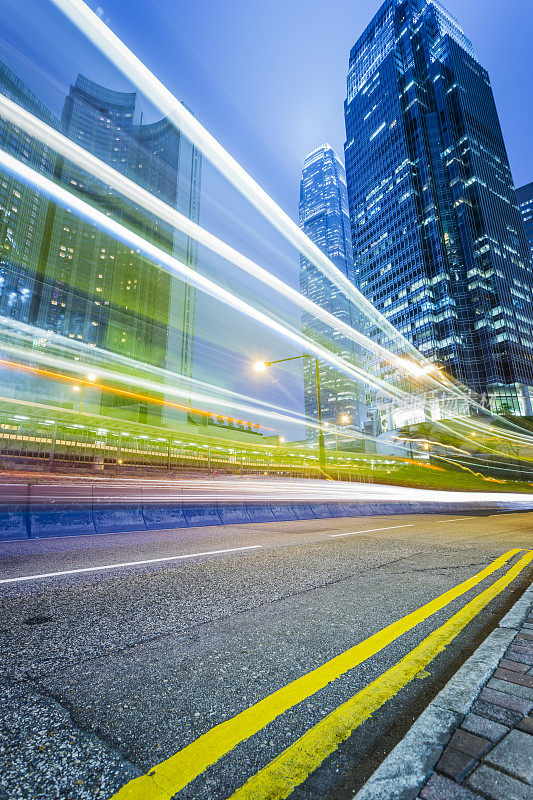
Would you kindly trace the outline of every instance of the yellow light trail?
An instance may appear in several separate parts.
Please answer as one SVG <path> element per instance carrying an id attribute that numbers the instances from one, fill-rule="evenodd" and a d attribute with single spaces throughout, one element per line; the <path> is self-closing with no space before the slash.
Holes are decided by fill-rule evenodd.
<path id="1" fill-rule="evenodd" d="M 28 345 L 31 350 L 31 360 L 59 364 L 63 368 L 80 371 L 95 368 L 95 362 L 101 372 L 108 369 L 101 363 L 111 361 L 134 372 L 127 374 L 128 381 L 162 393 L 180 394 L 204 402 L 229 405 L 247 413 L 258 414 L 267 414 L 272 410 L 275 414 L 274 419 L 313 425 L 313 421 L 293 410 L 289 417 L 285 408 L 259 399 L 250 397 L 217 385 L 179 374 L 144 362 L 140 362 L 118 353 L 65 337 L 61 334 L 47 330 L 6 317 L 0 317 L 0 336 L 3 331 L 11 339 L 16 336 L 28 336 L 25 347 L 17 347 L 0 342 L 0 349 L 28 358 Z M 77 353 L 72 361 L 62 360 L 48 354 L 51 346 L 58 347 L 68 354 Z M 226 396 L 217 398 L 210 395 L 202 395 L 189 389 L 190 384 L 206 392 L 218 392 Z M 161 380 L 157 383 L 139 378 L 139 370 L 150 373 Z M 106 371 L 111 380 L 125 380 L 125 373 Z M 79 362 L 80 352 L 91 362 L 84 366 Z M 42 350 L 34 349 L 34 338 L 42 341 Z M 175 384 L 181 380 L 186 387 L 181 389 Z M 243 405 L 240 401 L 245 401 L 247 405 Z M 251 407 L 249 403 L 257 404 Z"/>
<path id="2" fill-rule="evenodd" d="M 0 359 L 0 366 L 9 369 L 19 370 L 50 379 L 66 382 L 75 385 L 81 385 L 90 387 L 111 394 L 128 397 L 163 406 L 200 414 L 206 416 L 221 416 L 227 421 L 234 418 L 220 415 L 216 412 L 210 411 L 176 403 L 149 395 L 124 390 L 94 381 L 86 380 L 60 373 L 38 367 L 34 367 L 26 364 Z"/>
<path id="3" fill-rule="evenodd" d="M 178 276 L 204 293 L 218 300 L 260 324 L 274 331 L 279 335 L 330 364 L 353 379 L 358 380 L 395 399 L 408 398 L 407 393 L 364 371 L 331 352 L 289 326 L 281 323 L 194 270 L 176 258 L 170 255 L 73 194 L 4 151 L 0 150 L 0 166 L 41 191 L 69 210 L 73 210 L 92 224 L 109 233 L 115 238 L 133 248 L 148 258 L 159 267 Z"/>

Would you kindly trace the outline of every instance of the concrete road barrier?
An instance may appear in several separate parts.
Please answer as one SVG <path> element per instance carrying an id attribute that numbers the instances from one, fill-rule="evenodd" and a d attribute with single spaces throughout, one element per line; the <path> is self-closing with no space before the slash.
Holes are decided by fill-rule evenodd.
<path id="1" fill-rule="evenodd" d="M 301 520 L 312 519 L 316 519 L 316 516 L 314 512 L 312 504 L 297 503 L 293 503 L 292 507 L 297 519 Z"/>
<path id="2" fill-rule="evenodd" d="M 215 525 L 221 525 L 222 521 L 218 511 L 217 505 L 208 505 L 184 506 L 184 514 L 188 527 L 197 527 Z"/>
<path id="3" fill-rule="evenodd" d="M 246 503 L 246 508 L 250 518 L 251 522 L 275 522 L 276 520 L 271 505 L 264 503 Z"/>
<path id="4" fill-rule="evenodd" d="M 222 524 L 243 524 L 250 523 L 251 519 L 247 508 L 244 504 L 240 505 L 232 505 L 224 503 L 218 503 L 218 511 L 220 518 Z"/>
<path id="5" fill-rule="evenodd" d="M 181 492 L 171 487 L 142 490 L 138 487 L 101 485 L 95 486 L 4 484 L 0 486 L 0 540 L 114 533 L 257 522 L 274 522 L 345 517 L 358 517 L 403 514 L 442 514 L 456 516 L 532 509 L 519 501 L 474 501 L 465 503 L 409 501 L 388 502 L 304 501 L 266 503 L 260 501 L 244 503 L 232 500 L 220 503 L 183 502 Z"/>
<path id="6" fill-rule="evenodd" d="M 148 504 L 143 504 L 142 514 L 147 529 L 150 530 L 180 528 L 188 526 L 182 505 L 174 505 L 170 504 L 161 506 L 155 506 Z"/>
<path id="7" fill-rule="evenodd" d="M 96 533 L 92 511 L 92 486 L 84 486 L 30 485 L 29 490 L 28 515 L 29 519 L 29 534 L 31 538 L 44 538 L 60 536 L 89 535 Z"/>
<path id="8" fill-rule="evenodd" d="M 25 484 L 5 484 L 0 486 L 0 541 L 7 540 L 25 539 L 29 537 L 29 521 L 28 510 L 29 486 Z"/>
<path id="9" fill-rule="evenodd" d="M 276 520 L 279 521 L 293 521 L 298 519 L 291 504 L 276 503 L 272 503 L 272 511 Z"/>

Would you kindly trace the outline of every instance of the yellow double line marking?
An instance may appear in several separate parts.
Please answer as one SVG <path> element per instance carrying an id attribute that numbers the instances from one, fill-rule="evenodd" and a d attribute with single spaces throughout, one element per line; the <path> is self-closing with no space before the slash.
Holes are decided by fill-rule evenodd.
<path id="1" fill-rule="evenodd" d="M 298 786 L 363 722 L 414 678 L 417 673 L 430 663 L 491 600 L 511 583 L 533 558 L 533 551 L 522 557 L 511 569 L 426 638 L 404 658 L 314 726 L 265 767 L 248 780 L 246 784 L 231 795 L 230 800 L 283 800 Z"/>
<path id="2" fill-rule="evenodd" d="M 286 685 L 230 719 L 214 727 L 174 755 L 157 765 L 147 774 L 132 780 L 118 791 L 110 800 L 168 800 L 235 747 L 261 730 L 284 712 L 298 704 L 380 651 L 396 639 L 464 594 L 497 571 L 522 550 L 513 549 L 495 560 L 482 571 L 310 672 Z M 357 698 L 369 690 L 375 699 L 364 719 L 411 679 L 411 668 L 406 666 L 404 659 L 377 680 L 382 680 L 396 669 L 405 677 L 404 683 L 386 696 L 388 690 L 376 690 L 375 682 L 327 717 L 254 777 L 232 797 L 237 798 L 285 798 L 328 754 L 328 744 L 316 745 L 309 755 L 311 761 L 299 758 L 302 752 L 298 746 L 308 736 L 312 738 L 319 728 L 318 739 L 325 734 L 327 728 L 335 732 L 333 750 L 359 724 L 356 711 L 346 708 L 351 703 L 357 703 Z M 464 622 L 451 637 L 455 636 L 479 610 L 508 585 L 533 558 L 533 553 L 528 553 L 501 578 L 434 633 L 406 657 L 408 659 L 429 642 L 438 642 L 436 653 L 443 649 L 450 640 L 440 632 L 462 613 L 469 609 Z M 292 771 L 296 777 L 283 777 L 287 768 L 284 755 L 293 763 Z M 414 661 L 426 664 L 435 656 L 426 657 L 416 656 Z M 273 795 L 270 786 L 273 779 L 276 787 Z M 313 745 L 305 740 L 303 748 Z M 413 675 L 423 667 L 417 665 Z M 370 699 L 365 695 L 363 706 Z M 257 780 L 257 786 L 248 787 Z"/>

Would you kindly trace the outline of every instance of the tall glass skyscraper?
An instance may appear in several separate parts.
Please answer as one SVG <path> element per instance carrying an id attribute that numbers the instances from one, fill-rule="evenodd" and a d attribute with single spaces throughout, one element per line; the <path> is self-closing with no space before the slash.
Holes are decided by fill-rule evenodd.
<path id="1" fill-rule="evenodd" d="M 524 225 L 525 233 L 529 248 L 531 258 L 532 270 L 533 268 L 533 181 L 517 189 L 517 197 Z"/>
<path id="2" fill-rule="evenodd" d="M 345 169 L 339 157 L 327 143 L 313 150 L 305 159 L 300 187 L 299 220 L 300 228 L 333 262 L 350 281 L 354 282 L 354 269 L 348 209 Z M 360 398 L 360 389 L 355 381 L 323 363 L 320 363 L 321 400 L 323 419 L 331 423 L 349 419 L 352 427 L 361 428 L 362 410 Z M 348 300 L 315 266 L 302 256 L 300 260 L 300 287 L 302 294 L 349 325 L 353 325 L 352 312 Z M 305 312 L 302 315 L 302 328 L 305 334 L 353 362 L 358 359 L 355 344 Z M 315 366 L 311 359 L 305 359 L 304 364 L 305 413 L 313 419 L 317 419 L 317 404 Z M 307 435 L 316 436 L 311 428 Z"/>
<path id="3" fill-rule="evenodd" d="M 31 304 L 30 321 L 43 329 L 190 377 L 192 372 L 194 334 L 195 292 L 193 288 L 68 210 L 50 202 L 48 207 Z M 198 222 L 201 172 L 201 155 L 165 118 L 146 125 L 137 95 L 108 89 L 79 74 L 65 101 L 60 126 L 64 134 L 96 156 L 193 220 Z M 196 245 L 191 241 L 80 169 L 58 157 L 54 178 L 94 206 L 191 266 L 196 266 Z M 102 392 L 101 402 L 108 413 L 112 407 L 130 405 L 129 414 L 141 420 L 146 419 L 146 407 Z M 151 415 L 159 416 L 156 405 Z"/>
<path id="4" fill-rule="evenodd" d="M 35 285 L 36 266 L 39 260 L 48 205 L 47 199 L 40 193 L 8 173 L 1 172 L 0 177 L 0 314 L 24 322 L 28 322 Z M 53 175 L 55 164 L 55 154 L 50 148 L 29 137 L 0 117 L 0 142 L 4 150 L 49 177 Z M 0 92 L 11 100 L 54 128 L 58 128 L 59 122 L 37 97 L 30 90 L 4 63 L 0 62 Z"/>
<path id="5" fill-rule="evenodd" d="M 495 411 L 530 415 L 533 392 L 533 278 L 523 226 L 488 75 L 475 56 L 471 43 L 454 19 L 437 0 L 386 0 L 351 50 L 345 103 L 346 141 L 345 152 L 356 284 L 374 305 L 424 354 L 488 401 Z"/>

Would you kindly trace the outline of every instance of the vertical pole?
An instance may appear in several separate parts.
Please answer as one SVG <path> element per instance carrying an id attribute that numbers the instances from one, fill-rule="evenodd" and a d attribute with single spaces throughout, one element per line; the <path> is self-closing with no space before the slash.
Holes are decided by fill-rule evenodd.
<path id="1" fill-rule="evenodd" d="M 335 439 L 336 455 L 337 477 L 338 480 L 340 480 L 339 460 L 338 459 L 338 437 L 337 424 L 336 422 L 334 423 L 335 427 Z"/>
<path id="2" fill-rule="evenodd" d="M 79 412 L 78 414 L 79 418 L 81 417 L 82 409 L 83 398 L 85 386 L 84 383 L 82 383 L 81 388 L 81 394 L 80 399 Z"/>
<path id="3" fill-rule="evenodd" d="M 171 440 L 169 437 L 167 445 L 167 470 L 171 471 L 171 459 L 172 447 Z"/>
<path id="4" fill-rule="evenodd" d="M 321 388 L 320 387 L 319 360 L 315 357 L 316 392 L 317 390 L 317 406 L 319 430 L 318 442 L 319 446 L 319 465 L 322 470 L 325 466 L 325 445 L 322 424 Z"/>
<path id="5" fill-rule="evenodd" d="M 50 466 L 52 469 L 54 459 L 56 443 L 57 433 L 57 421 L 53 427 L 52 435 L 52 439 L 50 451 Z"/>

